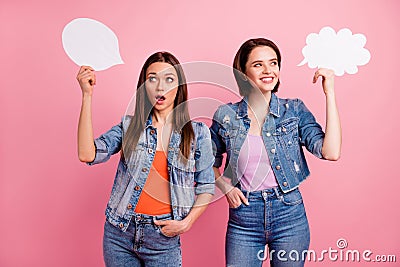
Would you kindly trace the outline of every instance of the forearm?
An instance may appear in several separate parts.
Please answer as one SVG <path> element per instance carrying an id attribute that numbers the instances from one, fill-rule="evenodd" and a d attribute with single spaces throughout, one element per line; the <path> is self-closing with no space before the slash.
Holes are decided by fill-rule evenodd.
<path id="1" fill-rule="evenodd" d="M 232 185 L 223 179 L 223 177 L 220 172 L 218 168 L 214 167 L 213 168 L 215 176 L 215 185 L 221 190 L 223 194 L 225 194 L 230 191 L 233 187 Z"/>
<path id="2" fill-rule="evenodd" d="M 191 210 L 187 216 L 183 219 L 183 222 L 187 225 L 186 227 L 186 231 L 190 229 L 193 224 L 207 208 L 209 203 L 211 202 L 213 195 L 208 193 L 203 193 L 198 195 L 194 204 Z"/>
<path id="3" fill-rule="evenodd" d="M 339 114 L 336 103 L 335 94 L 333 90 L 326 93 L 326 120 L 325 137 L 323 143 L 322 150 L 322 154 L 325 159 L 330 160 L 338 160 L 340 156 L 341 150 L 342 135 L 341 130 L 341 125 L 340 121 Z"/>
<path id="4" fill-rule="evenodd" d="M 81 162 L 90 162 L 94 160 L 95 156 L 95 149 L 93 133 L 91 105 L 92 105 L 92 95 L 83 93 L 82 96 L 82 104 L 81 109 L 78 126 L 78 156 Z"/>

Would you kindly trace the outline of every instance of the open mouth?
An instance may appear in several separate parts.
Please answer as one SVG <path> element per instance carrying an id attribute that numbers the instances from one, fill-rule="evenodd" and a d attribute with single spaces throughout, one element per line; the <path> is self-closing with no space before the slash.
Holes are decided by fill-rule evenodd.
<path id="1" fill-rule="evenodd" d="M 269 83 L 273 81 L 273 78 L 271 77 L 263 77 L 265 78 L 261 78 L 261 81 L 265 83 Z"/>
<path id="2" fill-rule="evenodd" d="M 157 103 L 162 103 L 165 99 L 165 97 L 161 95 L 157 95 L 156 98 Z"/>

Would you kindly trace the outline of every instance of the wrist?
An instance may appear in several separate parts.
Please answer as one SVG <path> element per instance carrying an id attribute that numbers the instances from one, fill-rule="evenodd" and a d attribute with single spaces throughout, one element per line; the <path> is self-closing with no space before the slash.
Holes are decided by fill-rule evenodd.
<path id="1" fill-rule="evenodd" d="M 222 175 L 216 182 L 217 187 L 225 194 L 231 190 L 233 186 L 222 178 Z"/>
<path id="2" fill-rule="evenodd" d="M 191 227 L 193 223 L 193 222 L 192 218 L 188 215 L 188 216 L 184 218 L 181 222 L 183 223 L 183 232 L 184 232 L 188 231 Z"/>
<path id="3" fill-rule="evenodd" d="M 325 93 L 326 98 L 334 98 L 335 97 L 335 93 L 333 89 L 329 89 L 331 90 L 326 90 Z"/>
<path id="4" fill-rule="evenodd" d="M 92 97 L 92 93 L 90 92 L 91 93 L 87 92 L 82 92 L 82 98 L 85 99 L 91 99 Z"/>

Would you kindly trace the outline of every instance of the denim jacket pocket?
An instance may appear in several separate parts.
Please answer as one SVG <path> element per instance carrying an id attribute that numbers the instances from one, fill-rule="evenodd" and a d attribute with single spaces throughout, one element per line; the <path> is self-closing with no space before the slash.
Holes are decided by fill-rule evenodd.
<path id="1" fill-rule="evenodd" d="M 143 164 L 148 158 L 147 153 L 147 147 L 139 143 L 129 159 L 126 159 L 126 164 L 130 173 L 133 177 L 137 177 L 138 173 L 141 168 L 140 168 Z"/>
<path id="2" fill-rule="evenodd" d="M 181 154 L 180 150 L 178 148 L 176 152 L 174 155 L 172 164 L 174 168 L 181 172 L 194 172 L 195 170 L 195 160 L 190 156 L 189 155 L 189 159 L 183 159 L 184 156 L 182 155 L 178 156 L 178 154 Z"/>
<path id="3" fill-rule="evenodd" d="M 283 121 L 276 125 L 276 130 L 274 134 L 277 140 L 280 144 L 282 148 L 286 158 L 289 160 L 298 160 L 300 154 L 298 124 L 299 120 L 296 116 Z"/>
<path id="4" fill-rule="evenodd" d="M 221 127 L 219 130 L 218 134 L 221 136 L 226 146 L 226 150 L 229 151 L 232 149 L 232 144 L 234 144 L 234 140 L 237 136 L 238 130 L 233 128 L 225 128 Z"/>

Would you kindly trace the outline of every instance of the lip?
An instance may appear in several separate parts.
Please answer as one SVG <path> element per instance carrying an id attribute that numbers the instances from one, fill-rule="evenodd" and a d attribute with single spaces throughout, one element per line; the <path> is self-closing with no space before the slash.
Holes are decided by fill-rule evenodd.
<path id="1" fill-rule="evenodd" d="M 165 96 L 161 95 L 158 95 L 154 98 L 156 99 L 156 103 L 158 104 L 162 104 L 165 100 L 166 99 Z"/>
<path id="2" fill-rule="evenodd" d="M 260 79 L 263 83 L 267 83 L 268 84 L 273 82 L 274 81 L 274 77 L 270 76 L 263 76 L 265 77 L 261 77 Z"/>

